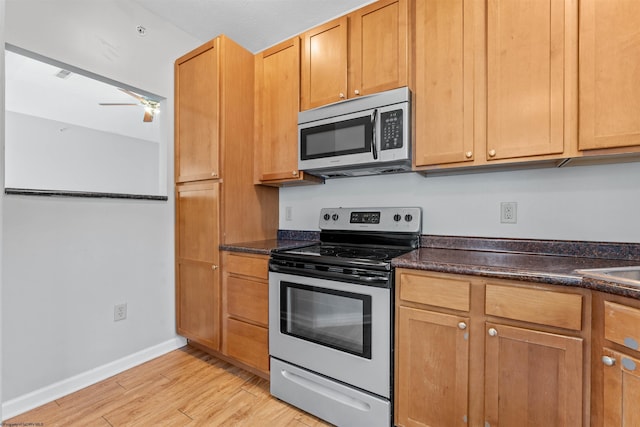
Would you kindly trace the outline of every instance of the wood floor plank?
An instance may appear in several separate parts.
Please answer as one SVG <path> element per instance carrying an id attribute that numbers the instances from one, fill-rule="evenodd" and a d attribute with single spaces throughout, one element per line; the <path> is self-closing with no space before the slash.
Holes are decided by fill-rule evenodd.
<path id="1" fill-rule="evenodd" d="M 259 426 L 280 427 L 324 427 L 330 425 L 271 396 L 268 381 L 194 348 L 186 346 L 69 395 L 61 398 L 21 415 L 5 421 L 6 424 L 42 423 L 45 427 L 70 426 L 94 427 L 201 426 L 220 426 L 249 427 Z"/>

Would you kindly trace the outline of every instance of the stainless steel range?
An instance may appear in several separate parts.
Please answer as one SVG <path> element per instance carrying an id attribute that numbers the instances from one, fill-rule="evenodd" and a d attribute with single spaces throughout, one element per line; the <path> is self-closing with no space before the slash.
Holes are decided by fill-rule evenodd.
<path id="1" fill-rule="evenodd" d="M 386 208 L 323 208 L 320 214 L 320 243 L 296 249 L 273 251 L 269 266 L 269 344 L 271 360 L 271 394 L 287 402 L 338 426 L 391 426 L 393 421 L 393 275 L 391 259 L 418 247 L 422 221 L 420 207 Z"/>

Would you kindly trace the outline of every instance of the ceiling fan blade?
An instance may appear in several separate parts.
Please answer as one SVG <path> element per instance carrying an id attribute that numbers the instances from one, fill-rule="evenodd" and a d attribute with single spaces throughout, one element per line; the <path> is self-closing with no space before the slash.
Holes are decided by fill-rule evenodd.
<path id="1" fill-rule="evenodd" d="M 153 114 L 145 109 L 143 120 L 143 122 L 152 122 L 153 118 Z"/>
<path id="2" fill-rule="evenodd" d="M 146 103 L 144 102 L 148 100 L 147 99 L 131 91 L 125 89 L 119 88 L 118 87 L 119 90 L 136 99 L 142 103 Z"/>

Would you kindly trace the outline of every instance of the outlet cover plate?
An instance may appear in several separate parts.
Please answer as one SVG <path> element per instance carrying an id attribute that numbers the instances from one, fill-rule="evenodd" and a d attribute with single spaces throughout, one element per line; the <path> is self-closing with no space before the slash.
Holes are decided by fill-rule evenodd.
<path id="1" fill-rule="evenodd" d="M 508 223 L 513 224 L 517 223 L 517 202 L 501 202 L 500 207 L 500 223 Z"/>
<path id="2" fill-rule="evenodd" d="M 126 319 L 127 315 L 127 304 L 125 303 L 123 304 L 116 304 L 114 307 L 114 321 L 118 321 Z"/>

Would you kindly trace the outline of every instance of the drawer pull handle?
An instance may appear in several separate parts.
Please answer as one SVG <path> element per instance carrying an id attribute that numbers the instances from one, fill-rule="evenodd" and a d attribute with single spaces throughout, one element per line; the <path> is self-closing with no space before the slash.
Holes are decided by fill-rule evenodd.
<path id="1" fill-rule="evenodd" d="M 607 366 L 614 366 L 616 362 L 615 358 L 613 358 L 609 356 L 603 356 L 602 359 L 603 364 Z"/>
<path id="2" fill-rule="evenodd" d="M 494 328 L 490 328 L 488 331 L 489 336 L 494 337 L 498 335 L 498 331 Z"/>
<path id="3" fill-rule="evenodd" d="M 467 328 L 467 324 L 466 323 L 461 321 L 461 322 L 458 323 L 458 328 L 462 330 L 465 330 Z"/>
<path id="4" fill-rule="evenodd" d="M 216 270 L 220 267 L 217 265 L 213 265 L 211 266 L 212 270 Z"/>

